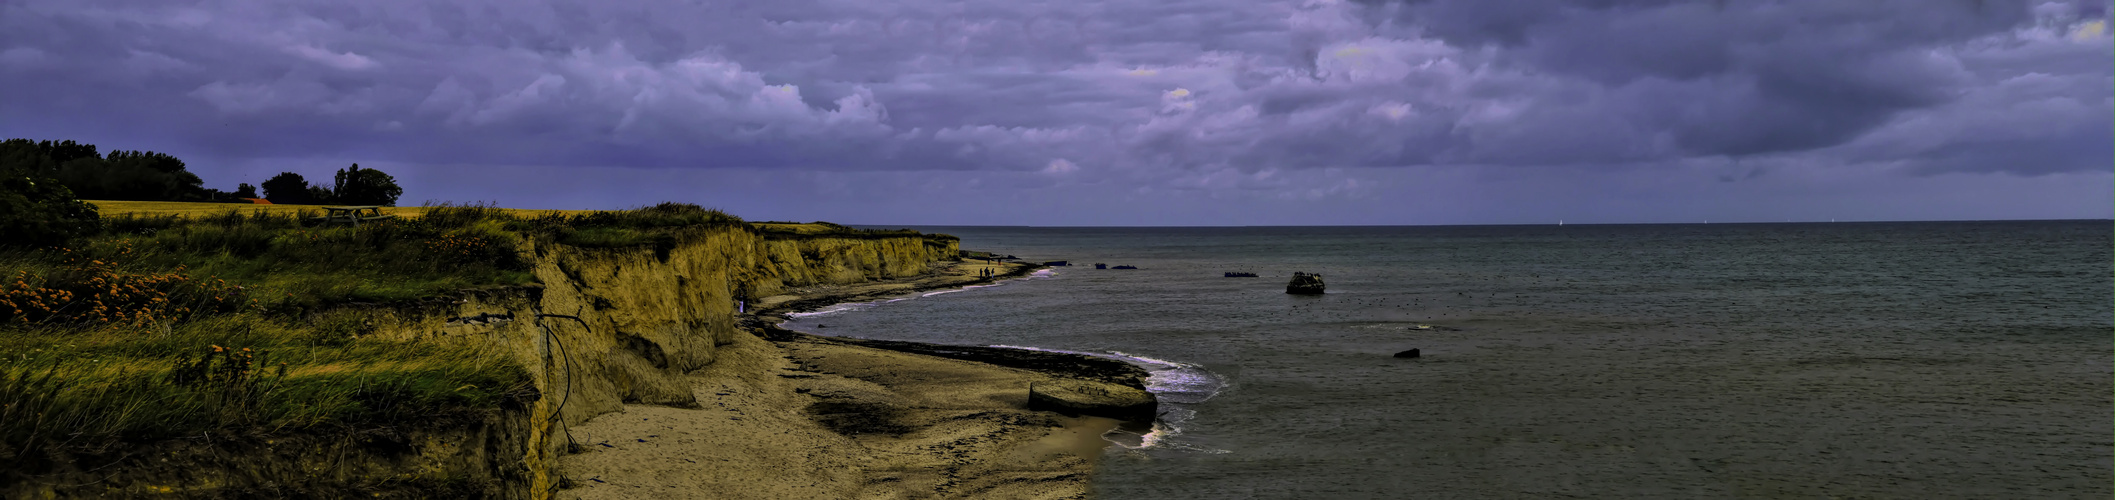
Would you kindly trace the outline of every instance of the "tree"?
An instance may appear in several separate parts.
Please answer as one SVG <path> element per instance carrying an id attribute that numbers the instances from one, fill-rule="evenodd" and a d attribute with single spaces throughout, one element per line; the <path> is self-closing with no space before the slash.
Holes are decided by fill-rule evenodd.
<path id="1" fill-rule="evenodd" d="M 275 204 L 310 204 L 314 202 L 308 182 L 301 175 L 291 172 L 283 172 L 263 182 L 261 186 L 265 198 Z"/>
<path id="2" fill-rule="evenodd" d="M 308 187 L 309 204 L 336 204 L 340 203 L 329 189 L 321 186 L 313 185 Z"/>
<path id="3" fill-rule="evenodd" d="M 233 194 L 236 198 L 259 198 L 256 187 L 246 183 L 241 183 Z"/>
<path id="4" fill-rule="evenodd" d="M 184 162 L 170 155 L 148 151 L 114 151 L 99 157 L 96 145 L 64 141 L 31 141 L 27 139 L 0 140 L 0 170 L 16 172 L 39 179 L 51 179 L 67 187 L 75 196 L 92 199 L 171 201 L 187 201 L 209 199 L 211 193 L 203 187 L 200 177 L 186 170 Z"/>
<path id="5" fill-rule="evenodd" d="M 48 176 L 55 172 L 58 164 L 38 142 L 19 138 L 0 141 L 0 171 L 40 177 Z"/>
<path id="6" fill-rule="evenodd" d="M 95 207 L 74 197 L 73 193 L 59 182 L 46 178 L 34 178 L 17 172 L 0 176 L 0 233 L 9 237 L 0 239 L 0 245 L 42 246 L 63 244 L 72 239 L 91 234 L 100 229 L 100 221 Z"/>
<path id="7" fill-rule="evenodd" d="M 396 184 L 392 176 L 378 170 L 370 169 L 362 169 L 355 163 L 350 168 L 338 170 L 334 176 L 334 186 L 332 193 L 334 202 L 351 205 L 370 205 L 393 206 L 402 193 L 402 189 Z"/>

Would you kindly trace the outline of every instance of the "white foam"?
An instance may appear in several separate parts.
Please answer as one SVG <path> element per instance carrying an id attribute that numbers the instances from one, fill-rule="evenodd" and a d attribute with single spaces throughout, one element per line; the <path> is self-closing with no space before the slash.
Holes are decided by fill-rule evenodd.
<path id="1" fill-rule="evenodd" d="M 1172 433 L 1168 432 L 1168 428 L 1157 421 L 1152 427 L 1152 430 L 1142 436 L 1139 448 L 1153 448 L 1162 443 L 1166 438 L 1171 437 Z"/>
<path id="2" fill-rule="evenodd" d="M 1177 409 L 1169 413 L 1181 412 L 1185 414 L 1174 418 L 1163 417 L 1152 424 L 1149 431 L 1143 434 L 1135 434 L 1122 428 L 1114 429 L 1103 435 L 1105 440 L 1120 447 L 1133 450 L 1154 449 L 1174 450 L 1212 454 L 1227 454 L 1229 450 L 1203 447 L 1173 439 L 1182 434 L 1182 429 L 1177 423 L 1188 419 L 1194 412 Z M 1136 439 L 1128 439 L 1134 435 Z"/>
<path id="3" fill-rule="evenodd" d="M 1195 366 L 1188 364 L 1164 360 L 1143 356 L 1134 355 L 1118 351 L 1110 351 L 1110 353 L 1118 357 L 1172 368 L 1189 367 Z"/>
<path id="4" fill-rule="evenodd" d="M 865 309 L 876 305 L 876 303 L 866 302 L 861 303 L 846 303 L 833 305 L 817 311 L 791 313 L 787 315 L 790 318 L 804 318 L 826 316 L 845 312 Z"/>
<path id="5" fill-rule="evenodd" d="M 868 302 L 840 303 L 819 310 L 786 314 L 790 318 L 805 318 L 825 316 L 851 311 L 865 310 L 879 305 L 944 294 L 966 291 L 970 289 L 998 286 L 1004 282 L 981 285 L 975 285 L 952 289 L 934 291 L 912 296 L 908 296 Z"/>
<path id="6" fill-rule="evenodd" d="M 1134 446 L 1125 440 L 1109 439 L 1112 443 L 1131 449 L 1172 449 L 1208 453 L 1227 453 L 1227 451 L 1194 446 L 1170 440 L 1183 433 L 1182 423 L 1195 416 L 1194 411 L 1180 405 L 1198 404 L 1216 396 L 1227 386 L 1223 379 L 1198 365 L 1112 351 L 1105 353 L 1087 352 L 1009 345 L 991 345 L 991 347 L 1083 355 L 1126 362 L 1147 369 L 1146 389 L 1164 403 L 1169 403 L 1148 432 L 1138 436 L 1138 444 Z M 1131 431 L 1110 431 L 1130 435 Z"/>
<path id="7" fill-rule="evenodd" d="M 917 297 L 935 297 L 935 294 L 950 294 L 950 292 L 968 292 L 973 288 L 992 288 L 992 286 L 998 286 L 998 284 L 971 284 L 971 286 L 962 286 L 962 288 L 950 288 L 950 290 L 935 290 L 935 292 L 923 292 Z"/>

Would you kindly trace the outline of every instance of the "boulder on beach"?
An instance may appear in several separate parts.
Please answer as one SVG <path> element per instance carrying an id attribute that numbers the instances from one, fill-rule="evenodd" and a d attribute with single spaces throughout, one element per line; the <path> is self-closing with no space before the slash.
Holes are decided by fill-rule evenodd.
<path id="1" fill-rule="evenodd" d="M 1398 358 L 1420 358 L 1420 350 L 1416 348 L 1396 353 L 1393 357 Z"/>
<path id="2" fill-rule="evenodd" d="M 1320 275 L 1301 272 L 1296 272 L 1286 288 L 1286 294 L 1312 295 L 1324 294 L 1325 285 Z"/>
<path id="3" fill-rule="evenodd" d="M 1157 400 L 1153 394 L 1142 389 L 1111 383 L 1073 379 L 1062 379 L 1032 383 L 1029 388 L 1028 410 L 1052 411 L 1072 415 L 1089 415 L 1136 422 L 1149 422 L 1157 416 Z"/>

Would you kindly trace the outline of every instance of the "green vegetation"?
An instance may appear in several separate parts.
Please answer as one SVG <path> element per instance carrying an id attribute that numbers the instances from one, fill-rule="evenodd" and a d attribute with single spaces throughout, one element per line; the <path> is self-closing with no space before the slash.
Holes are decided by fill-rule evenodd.
<path id="1" fill-rule="evenodd" d="M 402 191 L 393 177 L 378 170 L 360 168 L 356 162 L 347 169 L 340 169 L 335 173 L 333 186 L 310 185 L 302 175 L 291 172 L 283 172 L 261 183 L 265 199 L 277 204 L 330 204 L 394 206 Z M 250 186 L 243 184 L 238 191 Z"/>
<path id="2" fill-rule="evenodd" d="M 257 187 L 243 182 L 232 193 L 203 187 L 203 179 L 187 170 L 185 162 L 171 155 L 149 151 L 112 151 L 106 155 L 99 153 L 97 145 L 63 141 L 34 141 L 19 138 L 0 141 L 0 176 L 18 176 L 64 186 L 81 199 L 143 201 L 246 202 L 246 198 L 258 198 Z M 311 186 L 297 174 L 285 172 L 263 183 L 266 197 L 275 203 L 375 205 L 393 206 L 402 192 L 392 176 L 374 169 L 363 169 L 355 164 L 334 174 L 332 186 Z"/>
<path id="3" fill-rule="evenodd" d="M 408 302 L 447 296 L 467 288 L 531 284 L 535 281 L 519 249 L 530 224 L 491 207 L 433 207 L 422 217 L 352 227 L 315 226 L 296 214 L 230 211 L 209 217 L 126 215 L 101 219 L 95 235 L 77 238 L 71 246 L 0 248 L 0 401 L 0 471 L 40 471 L 57 458 L 122 442 L 208 434 L 303 432 L 329 428 L 363 429 L 478 415 L 507 402 L 534 398 L 527 372 L 481 342 L 376 340 L 364 302 Z"/>
<path id="4" fill-rule="evenodd" d="M 525 371 L 476 345 L 366 341 L 319 342 L 315 331 L 294 321 L 253 314 L 227 314 L 189 322 L 165 322 L 150 328 L 45 326 L 11 329 L 0 335 L 0 371 L 0 470 L 27 472 L 40 469 L 55 455 L 107 447 L 122 441 L 147 441 L 208 433 L 255 434 L 335 428 L 368 429 L 475 416 L 483 410 L 534 397 Z"/>
<path id="5" fill-rule="evenodd" d="M 602 248 L 653 245 L 660 247 L 671 246 L 675 241 L 675 230 L 683 228 L 706 227 L 723 227 L 745 224 L 741 219 L 718 210 L 706 209 L 696 205 L 676 203 L 664 203 L 658 205 L 625 211 L 596 212 L 583 214 L 541 217 L 527 221 L 531 232 L 567 245 Z"/>
<path id="6" fill-rule="evenodd" d="M 24 175 L 16 175 L 0 172 L 0 234 L 4 234 L 16 245 L 58 245 L 95 232 L 99 225 L 96 207 L 75 199 L 70 190 L 55 182 L 37 180 Z"/>
<path id="7" fill-rule="evenodd" d="M 869 239 L 921 234 L 911 229 L 860 229 L 828 222 L 812 222 L 806 223 L 775 221 L 751 223 L 759 232 L 768 237 L 827 235 L 838 237 Z M 959 240 L 959 238 L 944 234 L 930 234 L 929 238 L 948 240 Z"/>
<path id="8" fill-rule="evenodd" d="M 428 207 L 420 215 L 351 226 L 317 224 L 305 213 L 243 209 L 191 216 L 136 213 L 84 218 L 60 187 L 42 194 L 10 184 L 0 191 L 0 203 L 60 208 L 22 212 L 25 221 L 69 227 L 64 237 L 0 241 L 0 472 L 0 477 L 48 470 L 60 461 L 136 443 L 186 436 L 350 432 L 474 417 L 537 397 L 526 369 L 478 339 L 395 341 L 375 336 L 374 314 L 453 298 L 466 289 L 534 285 L 527 248 L 530 243 L 606 248 L 651 247 L 664 253 L 700 228 L 745 226 L 742 220 L 720 211 L 673 203 L 623 211 L 533 214 L 480 205 Z M 896 234 L 824 225 L 803 225 L 843 235 Z"/>
<path id="9" fill-rule="evenodd" d="M 217 193 L 203 188 L 201 178 L 186 170 L 184 162 L 170 155 L 148 151 L 114 151 L 102 156 L 95 145 L 63 141 L 34 142 L 26 139 L 0 140 L 0 173 L 54 182 L 65 186 L 75 195 L 89 199 L 201 201 L 212 200 Z"/>

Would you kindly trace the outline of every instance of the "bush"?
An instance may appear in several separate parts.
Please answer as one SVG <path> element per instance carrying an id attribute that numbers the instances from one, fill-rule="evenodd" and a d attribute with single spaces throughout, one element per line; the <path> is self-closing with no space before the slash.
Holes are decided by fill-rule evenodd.
<path id="1" fill-rule="evenodd" d="M 0 178 L 0 233 L 10 236 L 0 241 L 0 245 L 35 246 L 62 245 L 74 239 L 92 234 L 100 229 L 98 214 L 94 206 L 76 199 L 69 189 L 50 179 L 35 179 L 16 173 L 10 173 Z"/>
<path id="2" fill-rule="evenodd" d="M 402 191 L 392 176 L 375 169 L 361 169 L 356 162 L 348 169 L 340 169 L 335 173 L 332 197 L 335 203 L 354 205 L 371 205 L 394 206 Z"/>
<path id="3" fill-rule="evenodd" d="M 292 172 L 283 172 L 266 180 L 259 186 L 262 190 L 265 199 L 275 204 L 312 204 L 323 203 L 323 199 L 317 197 L 316 193 L 303 176 Z"/>

